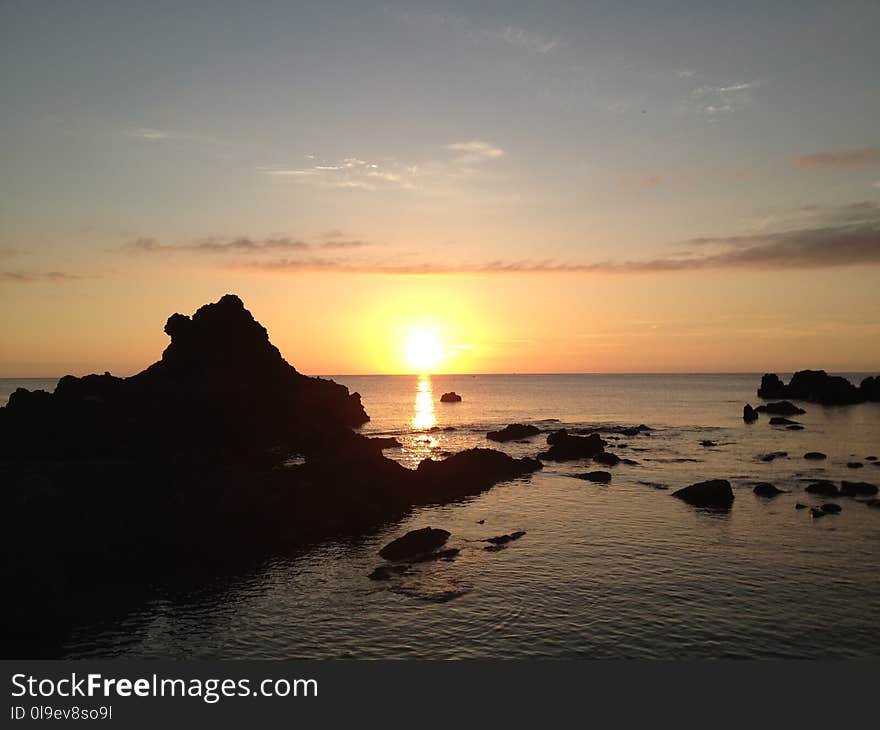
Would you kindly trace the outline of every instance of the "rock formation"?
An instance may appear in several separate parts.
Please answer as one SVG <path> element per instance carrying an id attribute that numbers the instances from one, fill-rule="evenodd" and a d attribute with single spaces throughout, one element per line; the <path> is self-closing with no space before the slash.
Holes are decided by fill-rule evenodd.
<path id="1" fill-rule="evenodd" d="M 787 385 L 776 374 L 766 374 L 762 377 L 760 386 L 757 392 L 759 397 L 767 399 L 789 398 L 813 402 L 825 405 L 847 405 L 869 401 L 880 402 L 880 376 L 865 378 L 858 387 L 849 382 L 846 378 L 828 375 L 824 370 L 803 370 L 795 373 Z"/>

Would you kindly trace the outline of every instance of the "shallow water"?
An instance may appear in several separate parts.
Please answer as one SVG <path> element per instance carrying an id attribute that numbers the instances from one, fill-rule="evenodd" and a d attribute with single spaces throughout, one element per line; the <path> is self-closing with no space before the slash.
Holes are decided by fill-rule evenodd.
<path id="1" fill-rule="evenodd" d="M 803 492 L 803 479 L 814 477 L 880 482 L 880 469 L 863 457 L 880 454 L 880 403 L 828 409 L 806 403 L 799 433 L 767 425 L 767 416 L 749 426 L 741 420 L 742 405 L 754 398 L 760 375 L 584 376 L 438 376 L 428 379 L 400 376 L 334 377 L 360 393 L 373 420 L 363 430 L 369 434 L 396 435 L 404 447 L 385 452 L 410 467 L 426 457 L 477 445 L 500 447 L 516 455 L 534 455 L 544 448 L 544 436 L 501 446 L 486 441 L 485 431 L 513 422 L 532 422 L 543 428 L 646 423 L 654 429 L 645 436 L 610 438 L 608 449 L 639 463 L 606 468 L 581 463 L 549 464 L 532 478 L 499 485 L 482 495 L 456 504 L 416 510 L 410 517 L 360 541 L 325 542 L 296 559 L 272 563 L 255 573 L 184 594 L 164 595 L 114 625 L 81 628 L 65 646 L 68 656 L 258 657 L 263 658 L 350 657 L 657 657 L 880 657 L 880 573 L 880 512 L 848 498 L 837 499 L 843 513 L 814 520 L 793 505 L 828 502 Z M 375 552 L 390 539 L 427 524 L 452 531 L 449 546 L 462 548 L 455 561 L 418 564 L 398 580 L 377 583 L 365 577 L 382 561 Z M 707 478 L 729 478 L 737 495 L 732 509 L 722 514 L 697 510 L 669 496 L 673 489 Z M 485 551 L 485 538 L 521 529 L 528 534 L 497 552 Z M 761 479 L 790 491 L 770 501 L 753 496 L 751 485 Z M 598 467 L 614 473 L 610 485 L 592 484 L 569 476 Z M 450 389 L 463 395 L 462 404 L 440 404 L 439 395 Z M 829 454 L 826 462 L 805 461 L 801 455 L 814 449 Z M 783 449 L 790 456 L 763 463 L 758 455 Z M 845 466 L 853 460 L 865 464 L 860 470 Z M 700 446 L 708 438 L 718 446 Z"/>

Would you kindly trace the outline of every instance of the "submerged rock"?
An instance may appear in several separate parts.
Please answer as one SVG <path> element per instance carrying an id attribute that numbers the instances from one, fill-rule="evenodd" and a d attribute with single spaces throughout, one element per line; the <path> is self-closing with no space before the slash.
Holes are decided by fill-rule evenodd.
<path id="1" fill-rule="evenodd" d="M 604 471 L 592 471 L 590 472 L 572 475 L 576 478 L 597 483 L 608 483 L 611 481 L 612 477 L 611 473 Z"/>
<path id="2" fill-rule="evenodd" d="M 762 497 L 771 498 L 783 493 L 785 492 L 777 488 L 774 484 L 763 482 L 755 485 L 753 490 L 754 494 Z"/>
<path id="3" fill-rule="evenodd" d="M 600 464 L 608 466 L 615 466 L 622 460 L 617 455 L 610 452 L 602 452 L 593 456 L 593 461 Z"/>
<path id="4" fill-rule="evenodd" d="M 778 458 L 785 458 L 788 456 L 788 452 L 782 451 L 778 451 L 765 454 L 759 456 L 759 459 L 764 462 L 770 462 Z"/>
<path id="5" fill-rule="evenodd" d="M 836 514 L 841 513 L 842 509 L 839 504 L 834 503 L 825 503 L 821 505 L 821 509 L 828 514 Z"/>
<path id="6" fill-rule="evenodd" d="M 426 527 L 411 531 L 387 544 L 379 551 L 379 555 L 387 560 L 398 561 L 413 557 L 421 554 L 433 552 L 446 543 L 451 534 L 448 530 Z"/>
<path id="7" fill-rule="evenodd" d="M 860 462 L 848 462 L 847 465 L 848 468 L 855 469 L 863 468 L 863 464 Z"/>
<path id="8" fill-rule="evenodd" d="M 527 533 L 524 531 L 516 531 L 512 533 L 493 537 L 486 539 L 486 542 L 492 543 L 494 545 L 504 545 L 512 541 L 518 540 Z"/>
<path id="9" fill-rule="evenodd" d="M 707 448 L 712 447 L 714 447 L 718 445 L 717 443 L 711 440 L 702 440 L 701 442 L 700 440 L 700 445 Z"/>
<path id="10" fill-rule="evenodd" d="M 801 415 L 807 412 L 805 410 L 788 401 L 779 401 L 760 405 L 757 407 L 756 411 L 770 414 L 784 416 Z"/>
<path id="11" fill-rule="evenodd" d="M 462 397 L 458 394 L 454 392 L 446 392 L 441 395 L 440 401 L 444 403 L 453 403 L 462 401 Z"/>
<path id="12" fill-rule="evenodd" d="M 769 425 L 782 425 L 786 426 L 793 425 L 801 425 L 797 422 L 792 420 L 785 417 L 779 416 L 774 416 L 769 419 Z"/>
<path id="13" fill-rule="evenodd" d="M 821 452 L 806 452 L 803 458 L 809 460 L 823 460 L 827 458 L 827 455 Z"/>
<path id="14" fill-rule="evenodd" d="M 795 504 L 795 509 L 798 510 L 804 509 L 808 506 L 801 503 L 799 503 L 799 502 Z"/>
<path id="15" fill-rule="evenodd" d="M 840 493 L 837 487 L 834 483 L 827 480 L 819 480 L 808 485 L 805 489 L 806 492 L 825 496 L 838 496 Z"/>
<path id="16" fill-rule="evenodd" d="M 872 496 L 878 494 L 878 487 L 873 484 L 865 482 L 858 482 L 842 481 L 841 486 L 840 493 L 845 496 Z"/>
<path id="17" fill-rule="evenodd" d="M 486 438 L 490 440 L 501 442 L 516 441 L 536 435 L 540 433 L 540 429 L 532 425 L 516 423 L 518 424 L 511 424 L 500 430 L 487 432 Z"/>
<path id="18" fill-rule="evenodd" d="M 730 484 L 727 480 L 719 479 L 696 483 L 673 492 L 672 496 L 683 500 L 694 506 L 703 507 L 729 508 L 735 499 Z"/>
<path id="19" fill-rule="evenodd" d="M 798 424 L 793 424 L 786 426 L 786 430 L 795 431 L 799 431 L 804 430 L 805 426 Z"/>
<path id="20" fill-rule="evenodd" d="M 557 461 L 564 461 L 594 458 L 603 452 L 606 445 L 605 441 L 595 433 L 588 436 L 576 436 L 569 434 L 564 428 L 550 434 L 546 441 L 551 448 L 547 451 L 539 454 L 538 458 L 542 460 Z"/>

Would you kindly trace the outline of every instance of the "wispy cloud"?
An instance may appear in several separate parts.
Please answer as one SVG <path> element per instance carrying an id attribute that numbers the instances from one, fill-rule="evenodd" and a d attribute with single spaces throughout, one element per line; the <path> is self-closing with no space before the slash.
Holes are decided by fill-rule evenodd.
<path id="1" fill-rule="evenodd" d="M 130 253 L 151 254 L 176 253 L 256 255 L 267 254 L 279 254 L 287 252 L 300 252 L 325 249 L 330 250 L 355 249 L 370 246 L 369 241 L 334 239 L 316 243 L 312 243 L 287 237 L 273 237 L 261 239 L 246 237 L 238 237 L 226 239 L 216 238 L 209 238 L 189 243 L 162 244 L 156 238 L 142 237 L 125 244 L 122 248 Z"/>
<path id="2" fill-rule="evenodd" d="M 737 82 L 719 85 L 703 85 L 696 88 L 691 92 L 691 97 L 701 112 L 711 117 L 732 112 L 739 107 L 753 102 L 753 98 L 750 92 L 765 84 L 760 79 L 746 82 Z"/>
<path id="3" fill-rule="evenodd" d="M 352 189 L 370 191 L 389 189 L 416 190 L 466 175 L 471 176 L 478 165 L 501 158 L 505 153 L 503 149 L 488 142 L 476 140 L 447 144 L 444 148 L 447 152 L 446 158 L 424 160 L 417 163 L 403 163 L 395 160 L 387 161 L 364 160 L 358 157 L 349 157 L 338 160 L 319 160 L 315 155 L 307 155 L 310 164 L 295 167 L 277 166 L 263 166 L 257 168 L 259 172 L 277 178 L 329 189 Z"/>
<path id="4" fill-rule="evenodd" d="M 157 143 L 169 141 L 187 141 L 210 144 L 223 144 L 223 141 L 217 138 L 205 135 L 185 132 L 176 130 L 155 128 L 151 127 L 139 127 L 130 129 L 125 132 L 127 136 L 140 141 L 150 143 Z"/>
<path id="5" fill-rule="evenodd" d="M 0 247 L 0 259 L 7 258 L 11 258 L 19 255 L 22 253 L 17 249 L 9 247 Z"/>
<path id="6" fill-rule="evenodd" d="M 795 166 L 802 167 L 835 168 L 859 168 L 880 163 L 880 148 L 874 147 L 867 147 L 863 148 L 814 153 L 796 158 L 792 161 Z"/>
<path id="7" fill-rule="evenodd" d="M 646 188 L 659 186 L 663 182 L 663 178 L 658 175 L 649 175 L 645 176 L 639 176 L 635 177 L 627 176 L 620 178 L 620 185 L 625 188 Z"/>
<path id="8" fill-rule="evenodd" d="M 81 275 L 57 271 L 42 272 L 28 271 L 2 271 L 0 274 L 0 282 L 13 283 L 42 283 L 73 282 L 94 277 L 88 277 Z"/>
<path id="9" fill-rule="evenodd" d="M 837 208 L 823 209 L 823 224 L 768 233 L 694 238 L 685 242 L 683 253 L 649 259 L 618 262 L 608 261 L 591 263 L 567 262 L 549 259 L 531 260 L 447 263 L 431 262 L 401 263 L 397 260 L 355 260 L 331 256 L 308 256 L 257 261 L 235 261 L 229 265 L 234 268 L 267 273 L 330 271 L 345 273 L 406 275 L 570 273 L 597 274 L 635 274 L 715 270 L 778 271 L 806 269 L 822 269 L 858 265 L 880 265 L 880 205 L 867 201 Z"/>
<path id="10" fill-rule="evenodd" d="M 474 141 L 452 143 L 446 146 L 447 149 L 459 153 L 456 159 L 457 162 L 464 164 L 473 164 L 500 158 L 505 154 L 504 150 L 498 147 L 483 141 L 473 140 Z"/>

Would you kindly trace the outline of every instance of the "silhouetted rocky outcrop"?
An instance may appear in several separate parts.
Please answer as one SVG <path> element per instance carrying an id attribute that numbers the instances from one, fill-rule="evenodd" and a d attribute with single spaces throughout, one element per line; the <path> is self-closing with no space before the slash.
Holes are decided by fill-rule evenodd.
<path id="1" fill-rule="evenodd" d="M 759 416 L 757 412 L 750 404 L 746 404 L 743 409 L 743 420 L 747 423 L 751 423 L 757 420 Z"/>
<path id="2" fill-rule="evenodd" d="M 762 412 L 774 415 L 785 416 L 806 414 L 805 410 L 788 401 L 780 401 L 759 405 L 755 410 L 758 412 Z"/>
<path id="3" fill-rule="evenodd" d="M 379 555 L 388 560 L 396 561 L 406 559 L 420 554 L 432 552 L 446 543 L 451 533 L 443 529 L 427 527 L 410 531 L 401 537 L 394 540 L 379 551 Z"/>
<path id="4" fill-rule="evenodd" d="M 462 397 L 458 394 L 454 392 L 447 392 L 442 394 L 440 400 L 444 403 L 454 403 L 462 401 Z"/>
<path id="5" fill-rule="evenodd" d="M 150 600 L 160 585 L 173 579 L 195 585 L 209 576 L 234 572 L 276 555 L 289 555 L 330 536 L 359 535 L 404 517 L 414 507 L 476 495 L 500 481 L 526 476 L 542 467 L 535 459 L 516 459 L 491 449 L 475 449 L 408 469 L 382 455 L 382 449 L 396 445 L 392 439 L 370 439 L 351 430 L 369 420 L 358 395 L 329 380 L 305 376 L 287 363 L 237 296 L 228 295 L 188 316 L 172 314 L 165 327 L 172 340 L 159 361 L 134 377 L 118 378 L 109 374 L 62 378 L 54 393 L 17 391 L 0 411 L 0 507 L 0 582 L 16 587 L 10 622 L 18 627 L 30 657 L 64 640 L 63 631 L 80 616 L 93 616 L 106 602 L 95 600 L 96 590 L 113 595 L 119 577 L 138 588 L 139 600 Z"/>
<path id="6" fill-rule="evenodd" d="M 803 370 L 795 373 L 787 385 L 776 374 L 766 374 L 762 377 L 761 384 L 757 392 L 759 397 L 770 399 L 788 398 L 813 402 L 825 405 L 847 405 L 870 401 L 880 401 L 880 379 L 876 377 L 865 378 L 858 387 L 854 385 L 845 378 L 838 376 L 830 376 L 823 370 Z"/>

